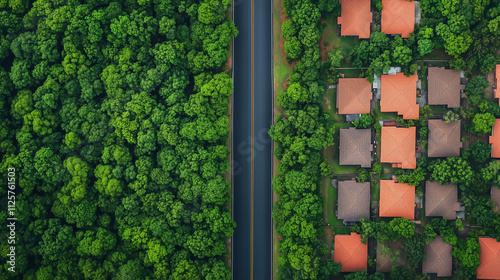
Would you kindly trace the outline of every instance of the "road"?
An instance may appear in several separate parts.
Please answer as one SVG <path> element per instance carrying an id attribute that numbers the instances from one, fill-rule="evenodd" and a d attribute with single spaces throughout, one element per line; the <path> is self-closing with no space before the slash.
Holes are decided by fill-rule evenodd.
<path id="1" fill-rule="evenodd" d="M 272 21 L 271 6 L 273 1 L 249 0 L 234 0 L 234 21 L 240 33 L 234 42 L 234 56 L 233 63 L 234 71 L 233 138 L 233 188 L 234 218 L 237 224 L 233 238 L 233 279 L 237 280 L 256 279 L 262 280 L 271 279 L 272 271 L 272 234 L 271 215 L 272 191 L 271 140 L 267 134 L 272 121 L 272 59 L 271 55 Z"/>

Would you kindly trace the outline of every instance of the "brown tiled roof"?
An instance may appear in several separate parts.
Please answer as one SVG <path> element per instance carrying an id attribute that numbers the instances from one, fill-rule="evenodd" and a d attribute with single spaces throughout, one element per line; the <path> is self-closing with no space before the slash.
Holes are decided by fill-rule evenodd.
<path id="1" fill-rule="evenodd" d="M 359 165 L 362 167 L 371 167 L 371 153 L 373 149 L 373 145 L 371 143 L 371 129 L 357 129 L 353 127 L 348 128 L 350 129 L 340 129 L 339 164 L 342 165 Z"/>
<path id="2" fill-rule="evenodd" d="M 415 21 L 415 3 L 408 0 L 382 0 L 383 9 L 382 10 L 381 31 L 387 34 L 401 34 L 401 38 L 408 38 L 410 33 L 414 31 Z"/>
<path id="3" fill-rule="evenodd" d="M 341 15 L 336 22 L 341 25 L 341 36 L 359 36 L 359 38 L 370 38 L 370 25 L 372 21 L 372 14 L 370 11 L 371 9 L 370 0 L 339 0 L 341 7 Z"/>
<path id="4" fill-rule="evenodd" d="M 399 72 L 394 75 L 381 75 L 381 93 L 380 106 L 382 112 L 396 112 L 400 115 L 402 115 L 404 119 L 419 119 L 419 106 L 416 102 L 416 93 L 418 77 L 417 75 L 412 75 L 409 77 L 405 76 L 404 73 Z"/>
<path id="5" fill-rule="evenodd" d="M 386 163 L 392 163 L 394 167 L 397 167 L 405 169 L 416 169 L 416 157 L 415 153 L 416 141 L 416 128 L 414 127 L 405 128 L 393 127 L 382 127 L 381 136 L 381 162 Z"/>
<path id="6" fill-rule="evenodd" d="M 500 88 L 499 90 L 500 82 L 500 65 L 496 65 L 495 73 L 496 83 L 495 94 L 495 98 L 497 98 L 500 106 Z"/>
<path id="7" fill-rule="evenodd" d="M 500 158 L 500 119 L 496 119 L 496 121 L 492 129 L 492 134 L 489 138 L 489 143 L 492 144 L 492 157 L 495 158 Z"/>
<path id="8" fill-rule="evenodd" d="M 460 140 L 461 121 L 447 123 L 442 120 L 433 119 L 428 121 L 429 134 L 428 137 L 428 157 L 451 157 L 460 156 L 460 150 L 463 146 L 463 144 Z"/>
<path id="9" fill-rule="evenodd" d="M 356 222 L 363 218 L 370 219 L 370 182 L 358 183 L 353 180 L 351 181 L 340 181 L 338 184 L 338 199 L 337 218 L 345 221 L 352 221 Z"/>
<path id="10" fill-rule="evenodd" d="M 500 242 L 493 238 L 485 237 L 480 237 L 479 242 L 481 250 L 479 256 L 480 265 L 477 269 L 477 279 L 500 279 Z"/>
<path id="11" fill-rule="evenodd" d="M 425 198 L 425 216 L 435 217 L 439 216 L 449 220 L 456 220 L 456 212 L 460 210 L 460 204 L 457 202 L 458 198 L 457 185 L 453 184 L 440 185 L 437 181 L 426 181 Z"/>
<path id="12" fill-rule="evenodd" d="M 397 255 L 397 262 L 391 262 L 390 258 L 391 254 L 390 251 L 394 252 L 398 251 L 401 246 L 402 240 L 398 240 L 394 242 L 390 241 L 384 242 L 377 242 L 376 253 L 377 253 L 376 258 L 376 270 L 382 272 L 389 272 L 392 266 L 399 265 L 407 265 L 402 255 Z M 383 252 L 382 248 L 385 244 L 390 250 L 389 252 Z"/>
<path id="13" fill-rule="evenodd" d="M 428 67 L 428 105 L 447 105 L 448 108 L 456 108 L 460 107 L 460 90 L 464 88 L 460 83 L 460 71 L 450 69 L 446 69 L 442 67 Z"/>
<path id="14" fill-rule="evenodd" d="M 495 186 L 493 186 L 491 190 L 491 202 L 492 200 L 495 204 L 496 205 L 492 207 L 492 211 L 494 211 L 498 213 L 500 213 L 500 188 Z"/>
<path id="15" fill-rule="evenodd" d="M 426 253 L 426 257 L 423 263 L 423 273 L 436 273 L 438 277 L 448 277 L 452 276 L 452 257 L 451 252 L 453 247 L 449 244 L 444 242 L 442 237 L 438 236 L 432 241 L 425 245 Z"/>
<path id="16" fill-rule="evenodd" d="M 367 262 L 368 252 L 367 245 L 361 242 L 361 236 L 356 233 L 351 233 L 351 235 L 335 235 L 334 254 L 334 261 L 342 263 L 341 272 L 353 272 L 359 270 L 367 270 Z"/>
<path id="17" fill-rule="evenodd" d="M 396 183 L 392 180 L 380 180 L 380 194 L 379 217 L 403 217 L 409 220 L 414 220 L 415 196 L 415 186 L 411 186 L 407 184 L 403 183 Z"/>
<path id="18" fill-rule="evenodd" d="M 339 111 L 339 114 L 365 114 L 370 113 L 371 107 L 371 102 L 373 95 L 371 90 L 372 88 L 371 84 L 364 78 L 340 78 L 337 88 L 337 100 L 336 105 Z"/>

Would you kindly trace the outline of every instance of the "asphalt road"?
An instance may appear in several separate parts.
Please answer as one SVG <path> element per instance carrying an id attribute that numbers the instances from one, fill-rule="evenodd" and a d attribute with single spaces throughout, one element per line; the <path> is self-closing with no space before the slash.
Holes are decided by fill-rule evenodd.
<path id="1" fill-rule="evenodd" d="M 256 279 L 262 280 L 271 279 L 272 271 L 272 230 L 271 217 L 272 189 L 271 140 L 268 135 L 268 131 L 272 122 L 272 68 L 271 51 L 272 25 L 271 1 L 253 0 L 234 0 L 234 21 L 240 33 L 234 42 L 234 73 L 233 136 L 233 188 L 234 218 L 237 224 L 233 238 L 233 279 L 237 280 Z"/>

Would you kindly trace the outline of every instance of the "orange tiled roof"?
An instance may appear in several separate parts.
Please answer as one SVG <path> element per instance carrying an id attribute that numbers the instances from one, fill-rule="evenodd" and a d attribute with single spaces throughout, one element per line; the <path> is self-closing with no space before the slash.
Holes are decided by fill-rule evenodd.
<path id="1" fill-rule="evenodd" d="M 337 18 L 337 23 L 341 25 L 341 36 L 359 36 L 359 38 L 370 38 L 370 25 L 372 21 L 372 14 L 370 11 L 371 7 L 370 0 L 339 0 L 341 7 L 341 16 Z"/>
<path id="2" fill-rule="evenodd" d="M 414 218 L 415 190 L 415 186 L 411 186 L 407 184 L 403 183 L 396 183 L 392 180 L 380 180 L 380 202 L 379 217 L 401 217 L 405 218 L 409 220 L 413 220 Z"/>
<path id="3" fill-rule="evenodd" d="M 496 241 L 496 239 L 487 237 L 480 237 L 479 242 L 481 249 L 479 256 L 480 265 L 477 269 L 477 279 L 500 279 L 500 242 Z"/>
<path id="4" fill-rule="evenodd" d="M 401 72 L 394 75 L 381 75 L 381 97 L 380 106 L 382 112 L 398 112 L 398 114 L 403 116 L 404 119 L 419 119 L 419 106 L 416 102 L 416 84 L 418 80 L 418 75 L 412 75 L 408 78 Z"/>
<path id="5" fill-rule="evenodd" d="M 361 242 L 361 236 L 356 233 L 351 233 L 351 235 L 335 235 L 335 239 L 334 262 L 340 262 L 342 265 L 341 272 L 353 272 L 359 270 L 367 270 L 367 245 Z"/>
<path id="6" fill-rule="evenodd" d="M 415 3 L 408 0 L 382 0 L 383 10 L 382 8 L 381 31 L 387 34 L 401 34 L 401 37 L 406 38 L 410 37 L 410 33 L 414 31 L 415 21 Z"/>
<path id="7" fill-rule="evenodd" d="M 405 128 L 393 127 L 382 127 L 381 138 L 381 162 L 386 163 L 392 163 L 394 168 L 395 167 L 406 169 L 416 169 L 416 164 L 415 148 L 416 144 L 416 128 L 414 127 Z"/>
<path id="8" fill-rule="evenodd" d="M 337 88 L 337 103 L 336 105 L 339 110 L 339 114 L 365 114 L 370 113 L 371 106 L 370 105 L 373 95 L 371 89 L 371 84 L 364 78 L 340 78 Z"/>
<path id="9" fill-rule="evenodd" d="M 500 119 L 496 119 L 496 121 L 494 125 L 493 126 L 492 134 L 489 138 L 489 143 L 492 144 L 492 157 L 495 158 L 500 158 Z"/>
<path id="10" fill-rule="evenodd" d="M 500 65 L 496 65 L 495 73 L 496 83 L 495 94 L 495 98 L 497 98 L 499 102 L 499 107 L 500 105 L 500 89 L 498 88 L 500 85 Z"/>

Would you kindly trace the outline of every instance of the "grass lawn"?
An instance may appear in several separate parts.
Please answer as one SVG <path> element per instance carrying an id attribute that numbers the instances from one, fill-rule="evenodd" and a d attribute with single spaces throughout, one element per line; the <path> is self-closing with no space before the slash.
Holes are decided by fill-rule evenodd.
<path id="1" fill-rule="evenodd" d="M 281 27 L 282 21 L 280 16 L 282 11 L 282 0 L 273 0 L 273 73 L 274 79 L 273 84 L 274 96 L 273 119 L 275 119 L 277 114 L 284 111 L 277 105 L 276 98 L 277 94 L 284 89 L 283 85 L 287 79 L 288 76 L 292 71 L 285 58 L 285 55 L 280 46 L 281 32 Z M 276 272 L 279 266 L 278 258 L 279 254 L 278 247 L 277 247 L 279 240 L 278 236 L 275 231 L 274 224 L 273 225 L 273 256 L 272 260 L 273 264 L 273 279 L 277 279 L 277 274 Z M 275 157 L 273 157 L 273 178 L 277 173 L 276 169 L 278 162 Z M 277 195 L 273 194 L 273 201 L 277 201 Z"/>
<path id="2" fill-rule="evenodd" d="M 359 37 L 339 37 L 337 27 L 337 18 L 333 14 L 329 14 L 328 16 L 324 18 L 326 25 L 323 31 L 322 35 L 324 39 L 325 43 L 332 44 L 337 48 L 345 48 L 350 50 L 359 44 Z"/>
<path id="3" fill-rule="evenodd" d="M 359 166 L 349 166 L 339 165 L 339 131 L 341 127 L 349 127 L 353 125 L 346 123 L 335 123 L 334 126 L 335 130 L 334 134 L 334 138 L 336 141 L 333 146 L 331 146 L 324 150 L 324 154 L 328 162 L 333 166 L 333 170 L 334 174 L 356 174 L 358 170 Z"/>
<path id="4" fill-rule="evenodd" d="M 342 69 L 338 71 L 343 74 L 344 74 L 344 78 L 358 78 L 362 77 L 363 73 L 363 71 L 359 69 Z"/>
<path id="5" fill-rule="evenodd" d="M 432 114 L 437 115 L 445 115 L 448 110 L 445 109 L 444 106 L 440 105 L 430 105 L 431 111 Z"/>
<path id="6" fill-rule="evenodd" d="M 396 112 L 381 112 L 380 105 L 380 100 L 376 100 L 376 107 L 375 111 L 379 118 L 379 120 L 395 120 L 398 115 Z"/>
<path id="7" fill-rule="evenodd" d="M 329 113 L 329 120 L 332 121 L 339 121 L 344 122 L 346 118 L 342 115 L 338 115 L 336 111 L 336 89 L 331 88 L 327 90 L 324 97 L 324 101 L 321 105 L 324 111 Z"/>
<path id="8" fill-rule="evenodd" d="M 336 234 L 348 234 L 352 231 L 350 227 L 345 227 L 342 220 L 337 219 L 335 212 L 337 209 L 336 203 L 338 198 L 338 189 L 331 186 L 329 180 L 327 180 L 328 186 L 327 193 L 327 200 L 325 205 L 327 214 L 327 220 L 330 225 L 333 229 L 333 234 L 331 238 L 326 242 L 332 250 L 333 242 L 331 239 Z M 340 227 L 338 228 L 333 228 L 334 227 Z"/>
<path id="9" fill-rule="evenodd" d="M 371 201 L 379 201 L 380 199 L 380 191 L 379 180 L 372 180 L 370 184 L 371 190 Z"/>

